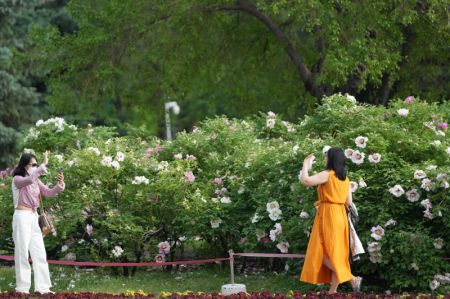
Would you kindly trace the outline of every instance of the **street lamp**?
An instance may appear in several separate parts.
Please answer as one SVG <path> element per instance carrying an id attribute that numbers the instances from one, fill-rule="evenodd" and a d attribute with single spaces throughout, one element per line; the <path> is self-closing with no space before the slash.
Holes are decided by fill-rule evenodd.
<path id="1" fill-rule="evenodd" d="M 172 101 L 170 102 L 166 102 L 165 105 L 165 111 L 166 131 L 166 136 L 167 140 L 172 140 L 172 136 L 170 118 L 170 109 L 176 115 L 178 115 L 180 111 L 180 108 L 176 101 Z"/>

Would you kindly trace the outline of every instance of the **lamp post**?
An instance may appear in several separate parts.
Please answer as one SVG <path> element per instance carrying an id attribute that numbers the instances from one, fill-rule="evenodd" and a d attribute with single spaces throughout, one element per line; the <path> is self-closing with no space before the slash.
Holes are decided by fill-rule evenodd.
<path id="1" fill-rule="evenodd" d="M 180 111 L 180 108 L 176 101 L 165 102 L 165 112 L 166 132 L 166 136 L 167 140 L 172 140 L 172 136 L 170 118 L 170 109 L 176 115 L 178 115 Z"/>

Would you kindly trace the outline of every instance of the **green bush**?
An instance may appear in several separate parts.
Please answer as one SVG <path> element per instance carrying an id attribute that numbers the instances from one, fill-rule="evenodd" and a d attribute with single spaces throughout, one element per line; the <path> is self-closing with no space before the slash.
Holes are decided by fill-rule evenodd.
<path id="1" fill-rule="evenodd" d="M 323 104 L 297 124 L 285 122 L 271 112 L 244 121 L 222 117 L 206 120 L 191 133 L 181 132 L 173 142 L 154 139 L 143 140 L 133 137 L 116 137 L 114 130 L 107 128 L 78 128 L 58 120 L 41 122 L 28 134 L 24 147 L 36 150 L 39 154 L 46 149 L 52 150 L 49 167 L 52 171 L 43 181 L 51 181 L 59 167 L 65 168 L 67 188 L 59 197 L 47 200 L 47 206 L 52 206 L 57 216 L 57 234 L 46 239 L 49 257 L 85 260 L 102 260 L 137 261 L 179 258 L 187 242 L 205 244 L 204 255 L 224 256 L 228 250 L 258 252 L 305 252 L 315 212 L 313 202 L 317 199 L 315 189 L 302 187 L 298 179 L 303 159 L 311 152 L 318 158 L 312 171 L 317 172 L 324 168 L 321 157 L 327 145 L 344 147 L 348 156 L 348 173 L 354 189 L 354 199 L 361 217 L 357 230 L 368 252 L 353 266 L 355 271 L 366 277 L 366 284 L 395 291 L 432 289 L 440 292 L 449 290 L 448 265 L 442 259 L 449 256 L 448 232 L 450 228 L 449 206 L 450 146 L 445 123 L 450 117 L 450 104 L 430 104 L 411 98 L 395 101 L 388 108 L 357 104 L 352 96 L 338 94 L 323 99 Z M 11 229 L 12 201 L 9 188 L 1 188 L 1 239 L 5 240 L 1 249 L 11 250 Z M 292 271 L 299 271 L 299 260 L 290 262 Z"/>

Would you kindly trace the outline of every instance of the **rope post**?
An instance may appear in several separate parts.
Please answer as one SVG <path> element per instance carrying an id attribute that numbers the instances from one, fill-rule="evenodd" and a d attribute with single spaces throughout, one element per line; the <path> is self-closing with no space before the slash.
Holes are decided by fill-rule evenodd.
<path id="1" fill-rule="evenodd" d="M 231 284 L 235 284 L 234 269 L 234 252 L 231 248 L 229 251 L 230 264 L 231 280 Z"/>

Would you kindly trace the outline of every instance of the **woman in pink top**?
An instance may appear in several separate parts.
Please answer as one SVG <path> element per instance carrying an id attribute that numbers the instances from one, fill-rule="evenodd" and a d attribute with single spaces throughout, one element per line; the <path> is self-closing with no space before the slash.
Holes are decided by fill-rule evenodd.
<path id="1" fill-rule="evenodd" d="M 42 197 L 56 197 L 65 187 L 63 173 L 59 174 L 57 178 L 58 184 L 52 190 L 40 181 L 39 177 L 46 173 L 46 166 L 48 163 L 48 152 L 44 152 L 44 162 L 38 167 L 35 155 L 26 153 L 21 156 L 19 163 L 15 169 L 13 175 L 14 176 L 12 186 L 15 211 L 13 217 L 12 228 L 13 226 L 13 238 L 15 245 L 15 262 L 16 284 L 16 292 L 28 293 L 31 286 L 31 269 L 28 260 L 30 254 L 33 262 L 33 266 L 35 291 L 41 293 L 50 293 L 51 282 L 43 238 L 38 222 L 38 215 L 36 211 L 39 206 Z"/>

